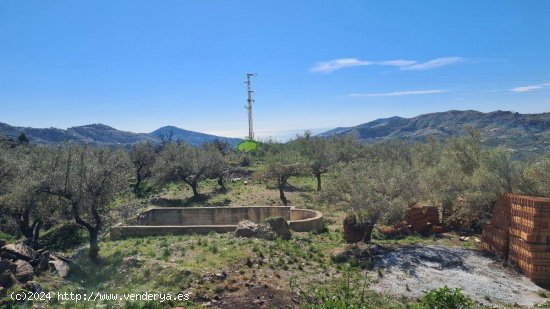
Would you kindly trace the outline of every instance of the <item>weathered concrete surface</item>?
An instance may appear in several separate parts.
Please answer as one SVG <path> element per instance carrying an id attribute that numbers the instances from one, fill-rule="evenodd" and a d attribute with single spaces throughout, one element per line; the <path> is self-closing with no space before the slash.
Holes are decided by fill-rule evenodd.
<path id="1" fill-rule="evenodd" d="M 298 232 L 305 232 L 314 231 L 319 232 L 324 228 L 324 224 L 323 215 L 321 212 L 312 210 L 304 209 L 292 209 L 290 214 L 290 218 L 289 225 L 291 230 Z"/>
<path id="2" fill-rule="evenodd" d="M 298 232 L 319 231 L 323 230 L 323 217 L 321 212 L 304 209 L 296 209 L 292 206 L 248 206 L 246 207 L 198 207 L 150 208 L 141 213 L 136 220 L 136 225 L 125 226 L 119 225 L 112 228 L 109 235 L 113 239 L 121 239 L 129 237 L 135 237 L 174 234 L 207 234 L 211 232 L 233 232 L 241 220 L 249 220 L 260 224 L 270 217 L 284 217 L 287 221 L 291 230 Z"/>
<path id="3" fill-rule="evenodd" d="M 258 206 L 254 207 L 189 207 L 151 208 L 140 215 L 137 221 L 137 225 L 148 225 L 153 226 L 168 225 L 172 226 L 181 225 L 185 226 L 196 225 L 236 225 L 242 220 L 249 220 L 255 222 L 262 222 L 269 218 L 278 216 L 283 217 L 288 220 L 290 219 L 290 206 Z"/>

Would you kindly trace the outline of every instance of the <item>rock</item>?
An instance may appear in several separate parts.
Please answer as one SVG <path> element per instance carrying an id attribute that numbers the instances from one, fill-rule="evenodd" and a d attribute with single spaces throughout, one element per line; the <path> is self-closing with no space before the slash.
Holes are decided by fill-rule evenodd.
<path id="1" fill-rule="evenodd" d="M 0 274 L 4 273 L 6 271 L 10 271 L 13 273 L 15 273 L 16 269 L 16 264 L 8 260 L 0 260 Z"/>
<path id="2" fill-rule="evenodd" d="M 275 240 L 277 237 L 277 235 L 272 229 L 269 225 L 259 225 L 258 228 L 256 238 L 268 240 Z"/>
<path id="3" fill-rule="evenodd" d="M 23 260 L 17 260 L 15 263 L 17 268 L 16 271 L 15 275 L 18 281 L 22 283 L 24 283 L 34 278 L 34 270 L 31 264 Z"/>
<path id="4" fill-rule="evenodd" d="M 35 268 L 35 272 L 39 273 L 40 272 L 47 270 L 49 266 L 49 260 L 50 254 L 48 251 L 44 251 L 40 256 L 39 261 L 37 264 L 37 266 Z"/>
<path id="5" fill-rule="evenodd" d="M 216 272 L 215 277 L 222 280 L 226 278 L 227 277 L 227 273 L 224 271 L 225 272 L 217 273 Z"/>
<path id="6" fill-rule="evenodd" d="M 36 254 L 32 248 L 23 244 L 8 244 L 0 249 L 1 253 L 7 253 L 8 255 L 16 257 L 17 259 L 21 259 L 27 261 L 31 261 L 35 259 L 36 258 Z"/>
<path id="7" fill-rule="evenodd" d="M 343 222 L 344 234 L 344 240 L 348 243 L 356 243 L 364 240 L 368 228 L 368 224 L 361 223 L 357 222 L 356 215 L 350 215 L 345 218 Z"/>
<path id="8" fill-rule="evenodd" d="M 122 264 L 124 268 L 137 268 L 142 266 L 145 262 L 145 260 L 139 257 L 130 256 L 123 259 Z"/>
<path id="9" fill-rule="evenodd" d="M 258 224 L 248 220 L 241 220 L 238 225 L 235 231 L 235 236 L 238 237 L 248 237 L 246 238 L 254 237 L 263 239 L 272 240 L 276 239 L 277 235 L 271 228 L 270 226 L 266 225 Z"/>
<path id="10" fill-rule="evenodd" d="M 291 238 L 291 234 L 289 226 L 287 220 L 282 217 L 274 217 L 266 219 L 266 222 L 277 235 L 277 236 L 282 237 L 282 238 L 287 240 Z"/>
<path id="11" fill-rule="evenodd" d="M 24 284 L 23 288 L 29 291 L 37 293 L 37 292 L 41 292 L 42 290 L 41 286 L 35 281 L 29 281 Z"/>
<path id="12" fill-rule="evenodd" d="M 7 289 L 13 286 L 17 283 L 16 277 L 14 275 L 11 271 L 6 271 L 1 274 L 0 275 L 0 286 L 5 288 Z"/>
<path id="13" fill-rule="evenodd" d="M 467 241 L 469 238 L 465 236 L 460 236 L 459 239 L 461 241 Z"/>
<path id="14" fill-rule="evenodd" d="M 254 237 L 257 233 L 258 228 L 258 224 L 248 220 L 241 220 L 238 224 L 236 229 L 235 232 L 235 236 L 238 237 L 245 237 L 249 238 L 250 237 Z"/>
<path id="15" fill-rule="evenodd" d="M 67 277 L 68 274 L 70 269 L 69 264 L 58 257 L 54 255 L 50 255 L 49 265 L 51 265 L 54 269 L 54 270 L 59 276 L 63 278 Z"/>
<path id="16" fill-rule="evenodd" d="M 248 181 L 246 179 L 243 183 L 244 185 L 248 185 Z"/>
<path id="17" fill-rule="evenodd" d="M 481 241 L 478 237 L 474 237 L 474 241 L 477 243 L 481 243 Z"/>
<path id="18" fill-rule="evenodd" d="M 6 242 L 5 240 L 0 239 L 0 248 L 4 247 L 7 243 Z"/>
<path id="19" fill-rule="evenodd" d="M 368 250 L 371 256 L 377 255 L 381 250 L 381 247 L 379 245 L 375 244 L 373 245 L 371 245 Z"/>

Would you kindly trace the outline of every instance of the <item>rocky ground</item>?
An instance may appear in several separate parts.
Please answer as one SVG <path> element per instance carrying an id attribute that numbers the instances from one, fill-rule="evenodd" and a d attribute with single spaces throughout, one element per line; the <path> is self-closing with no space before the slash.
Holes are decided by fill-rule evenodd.
<path id="1" fill-rule="evenodd" d="M 375 291 L 413 298 L 419 297 L 425 292 L 445 286 L 452 288 L 460 288 L 475 300 L 487 305 L 517 305 L 530 308 L 537 304 L 545 303 L 547 299 L 543 297 L 547 292 L 513 269 L 503 266 L 502 261 L 486 256 L 478 252 L 462 248 L 430 245 L 411 245 L 382 251 L 374 257 L 373 277 L 376 277 L 371 286 Z"/>
<path id="2" fill-rule="evenodd" d="M 22 243 L 5 244 L 0 243 L 0 296 L 3 296 L 3 291 L 19 283 L 25 289 L 34 292 L 40 292 L 42 289 L 39 283 L 33 280 L 36 275 L 47 272 L 52 272 L 61 277 L 67 277 L 70 266 L 70 261 L 63 254 L 56 252 L 51 252 L 44 250 L 34 250 L 28 246 Z"/>

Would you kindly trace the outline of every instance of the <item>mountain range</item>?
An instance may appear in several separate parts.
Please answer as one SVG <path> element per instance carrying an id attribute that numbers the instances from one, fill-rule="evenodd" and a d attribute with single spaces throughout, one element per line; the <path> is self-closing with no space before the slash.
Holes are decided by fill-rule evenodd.
<path id="1" fill-rule="evenodd" d="M 410 118 L 394 117 L 379 119 L 352 127 L 339 127 L 317 135 L 323 137 L 345 134 L 354 134 L 361 140 L 367 143 L 381 142 L 391 139 L 399 139 L 409 141 L 426 141 L 428 137 L 432 136 L 440 140 L 463 134 L 466 126 L 472 127 L 480 131 L 483 144 L 490 147 L 501 146 L 520 151 L 531 151 L 542 152 L 550 148 L 550 113 L 528 114 L 523 114 L 507 111 L 498 111 L 486 113 L 470 110 L 463 111 L 451 110 L 452 111 L 425 114 Z"/>
<path id="2" fill-rule="evenodd" d="M 481 132 L 483 144 L 490 147 L 503 146 L 517 151 L 526 152 L 532 151 L 539 152 L 550 150 L 550 113 L 528 114 L 523 114 L 507 111 L 498 111 L 486 113 L 470 110 L 463 111 L 451 110 L 452 111 L 425 114 L 410 118 L 394 117 L 379 119 L 352 127 L 340 127 L 315 135 L 321 137 L 334 136 L 344 134 L 354 134 L 361 140 L 367 143 L 383 142 L 392 139 L 399 139 L 409 141 L 425 141 L 430 135 L 442 141 L 447 138 L 463 134 L 466 126 L 473 127 Z M 69 141 L 99 145 L 117 145 L 126 146 L 145 141 L 156 143 L 168 140 L 185 142 L 195 145 L 199 145 L 216 140 L 225 140 L 234 147 L 243 139 L 222 137 L 203 133 L 186 130 L 172 126 L 166 126 L 149 133 L 136 133 L 118 130 L 102 124 L 95 124 L 73 127 L 67 129 L 47 128 L 42 129 L 25 127 L 16 127 L 0 122 L 0 133 L 8 138 L 17 138 L 21 133 L 25 133 L 31 143 L 42 144 L 52 144 Z"/>
<path id="3" fill-rule="evenodd" d="M 9 125 L 4 123 L 0 123 L 0 133 L 6 138 L 17 138 L 21 133 L 25 134 L 31 143 L 40 144 L 54 144 L 64 142 L 73 142 L 86 143 L 96 145 L 114 145 L 129 146 L 138 143 L 148 141 L 154 143 L 160 143 L 164 140 L 181 141 L 194 145 L 198 145 L 216 140 L 226 141 L 233 146 L 239 143 L 242 139 L 216 136 L 182 129 L 172 126 L 166 126 L 158 129 L 150 133 L 136 133 L 118 130 L 109 126 L 101 124 L 93 124 L 68 128 L 69 129 L 17 127 Z"/>

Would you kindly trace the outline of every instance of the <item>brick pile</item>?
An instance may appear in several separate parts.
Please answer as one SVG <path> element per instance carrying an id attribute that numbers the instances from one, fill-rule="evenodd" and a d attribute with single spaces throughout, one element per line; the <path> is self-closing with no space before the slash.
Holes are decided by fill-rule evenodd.
<path id="1" fill-rule="evenodd" d="M 483 228 L 481 248 L 486 251 L 492 252 L 503 258 L 507 258 L 509 247 L 509 235 L 510 217 L 511 213 L 510 208 L 510 202 L 509 195 L 501 195 L 496 203 L 491 223 L 486 223 Z"/>
<path id="2" fill-rule="evenodd" d="M 482 241 L 482 249 L 502 255 L 503 251 L 502 241 L 496 241 L 497 233 L 502 236 L 502 230 L 494 232 L 495 223 L 500 226 L 508 226 L 508 235 L 504 237 L 507 239 L 508 247 L 508 254 L 503 256 L 508 258 L 513 263 L 517 264 L 524 274 L 537 284 L 546 285 L 550 285 L 550 198 L 543 198 L 514 194 L 507 194 L 502 197 L 506 203 L 509 210 L 509 219 L 506 223 L 502 217 L 492 221 L 488 226 L 484 227 Z M 498 207 L 495 207 L 495 212 L 494 216 L 498 217 L 497 212 Z M 500 198 L 499 203 L 504 204 Z M 502 209 L 498 210 L 502 215 Z"/>
<path id="3" fill-rule="evenodd" d="M 425 206 L 421 207 L 417 207 L 409 208 L 406 213 L 406 221 L 410 229 L 420 232 L 425 232 L 430 230 L 434 226 L 439 225 L 440 221 L 439 216 L 439 212 L 437 207 L 429 206 Z"/>

